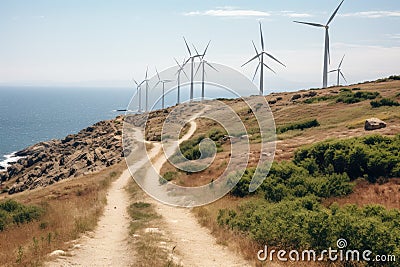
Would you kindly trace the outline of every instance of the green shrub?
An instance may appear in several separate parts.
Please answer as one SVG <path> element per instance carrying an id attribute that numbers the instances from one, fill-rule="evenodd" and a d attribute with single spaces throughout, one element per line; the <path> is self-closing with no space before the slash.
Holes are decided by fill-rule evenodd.
<path id="1" fill-rule="evenodd" d="M 338 97 L 336 101 L 337 103 L 342 102 L 346 104 L 351 104 L 360 102 L 365 100 L 374 99 L 378 97 L 380 95 L 379 92 L 373 92 L 357 91 L 356 93 L 352 93 L 350 89 L 349 91 L 342 91 L 342 92 Z"/>
<path id="2" fill-rule="evenodd" d="M 373 251 L 374 255 L 392 255 L 399 251 L 400 245 L 399 233 L 400 211 L 396 210 L 387 210 L 380 206 L 372 205 L 361 208 L 351 205 L 345 206 L 341 208 L 336 204 L 327 209 L 319 203 L 319 199 L 313 196 L 308 196 L 291 200 L 285 200 L 278 203 L 270 203 L 260 200 L 242 204 L 237 211 L 225 209 L 220 210 L 217 219 L 219 225 L 248 234 L 254 240 L 261 245 L 275 246 L 287 249 L 314 249 L 318 251 L 331 247 L 335 248 L 337 239 L 342 238 L 347 240 L 349 249 L 368 250 Z"/>
<path id="3" fill-rule="evenodd" d="M 30 222 L 34 220 L 38 220 L 44 212 L 42 208 L 35 206 L 29 206 L 21 204 L 14 200 L 7 200 L 0 203 L 0 231 L 2 231 L 9 225 L 14 224 L 18 225 L 24 223 Z"/>
<path id="4" fill-rule="evenodd" d="M 400 103 L 391 99 L 385 98 L 382 99 L 378 101 L 371 101 L 370 104 L 373 108 L 377 108 L 383 106 L 400 106 Z"/>
<path id="5" fill-rule="evenodd" d="M 335 99 L 338 97 L 334 95 L 324 95 L 326 96 L 322 96 L 309 98 L 303 101 L 304 103 L 308 104 L 312 104 L 312 103 L 325 101 Z"/>
<path id="6" fill-rule="evenodd" d="M 396 168 L 400 162 L 400 135 L 393 137 L 385 137 L 378 135 L 373 135 L 364 137 L 341 140 L 326 141 L 297 150 L 294 157 L 294 164 L 301 165 L 305 162 L 310 162 L 318 167 L 317 171 L 323 174 L 340 173 L 345 173 L 353 180 L 357 178 L 366 176 L 371 182 L 375 182 L 378 177 L 395 177 L 392 173 L 397 173 Z"/>
<path id="7" fill-rule="evenodd" d="M 277 133 L 283 133 L 292 130 L 303 130 L 309 128 L 316 127 L 320 126 L 319 122 L 315 119 L 313 119 L 311 120 L 305 121 L 297 123 L 294 123 L 283 126 L 277 128 Z"/>

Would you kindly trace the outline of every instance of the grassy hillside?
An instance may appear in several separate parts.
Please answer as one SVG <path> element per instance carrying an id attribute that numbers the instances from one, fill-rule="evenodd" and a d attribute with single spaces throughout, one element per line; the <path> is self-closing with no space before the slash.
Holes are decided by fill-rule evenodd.
<path id="1" fill-rule="evenodd" d="M 292 248 L 301 249 L 310 248 L 321 249 L 325 246 L 333 246 L 338 237 L 347 238 L 350 243 L 360 249 L 369 247 L 375 249 L 374 253 L 389 253 L 400 254 L 400 245 L 396 226 L 400 221 L 400 156 L 399 152 L 400 116 L 400 81 L 393 79 L 383 79 L 378 81 L 343 87 L 334 87 L 317 90 L 307 90 L 290 93 L 274 93 L 266 97 L 270 104 L 275 120 L 278 138 L 275 162 L 269 175 L 260 188 L 254 194 L 249 194 L 247 190 L 254 166 L 259 159 L 258 132 L 255 120 L 239 100 L 225 100 L 239 115 L 246 124 L 251 144 L 250 160 L 246 174 L 230 194 L 214 203 L 194 210 L 203 225 L 211 229 L 220 242 L 229 246 L 249 259 L 254 260 L 257 251 L 266 244 L 276 248 Z M 206 137 L 216 136 L 218 152 L 212 165 L 204 171 L 197 173 L 186 173 L 178 170 L 168 163 L 163 166 L 162 173 L 166 179 L 180 185 L 195 186 L 209 183 L 215 177 L 222 173 L 229 159 L 230 144 L 216 134 L 223 132 L 222 126 L 210 121 L 201 119 L 197 121 L 198 128 L 190 140 L 182 144 L 181 148 L 191 156 L 197 153 L 199 140 Z M 372 132 L 363 130 L 365 120 L 374 117 L 378 118 L 387 122 L 387 127 Z M 149 124 L 154 137 L 160 133 L 156 126 Z M 380 243 L 380 235 L 385 236 L 386 243 Z M 334 226 L 341 222 L 345 222 L 342 228 Z M 156 117 L 159 126 L 162 118 Z M 322 227 L 320 233 L 314 228 Z M 317 161 L 321 154 L 323 161 Z"/>

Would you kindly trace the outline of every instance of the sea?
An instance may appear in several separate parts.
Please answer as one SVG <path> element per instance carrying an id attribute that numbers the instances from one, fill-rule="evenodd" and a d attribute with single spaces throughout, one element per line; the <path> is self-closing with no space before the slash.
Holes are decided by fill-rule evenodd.
<path id="1" fill-rule="evenodd" d="M 4 86 L 0 88 L 0 166 L 7 167 L 9 163 L 17 160 L 14 153 L 36 143 L 52 139 L 59 139 L 64 137 L 69 134 L 77 133 L 82 129 L 87 127 L 99 121 L 113 118 L 125 112 L 118 112 L 119 109 L 126 109 L 130 100 L 134 93 L 134 89 L 124 88 L 110 88 L 46 87 L 6 87 Z"/>

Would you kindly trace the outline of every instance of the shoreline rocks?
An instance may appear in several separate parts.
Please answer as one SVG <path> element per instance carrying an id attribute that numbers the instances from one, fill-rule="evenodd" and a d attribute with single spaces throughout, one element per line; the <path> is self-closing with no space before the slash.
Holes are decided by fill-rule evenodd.
<path id="1" fill-rule="evenodd" d="M 91 173 L 100 171 L 119 162 L 123 159 L 123 152 L 121 132 L 124 118 L 120 116 L 113 120 L 102 121 L 95 124 L 82 130 L 76 134 L 71 134 L 60 140 L 52 140 L 35 144 L 20 151 L 15 154 L 16 156 L 23 157 L 9 167 L 5 170 L 0 169 L 0 185 L 6 182 L 10 188 L 8 193 L 12 194 L 52 184 L 58 181 Z"/>

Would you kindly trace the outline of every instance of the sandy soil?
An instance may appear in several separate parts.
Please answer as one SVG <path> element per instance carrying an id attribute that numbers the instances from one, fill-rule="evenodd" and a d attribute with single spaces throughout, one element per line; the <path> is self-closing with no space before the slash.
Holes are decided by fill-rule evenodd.
<path id="1" fill-rule="evenodd" d="M 128 228 L 129 224 L 129 216 L 127 212 L 127 208 L 129 204 L 129 197 L 124 188 L 131 177 L 127 169 L 117 180 L 112 183 L 107 196 L 107 204 L 105 207 L 104 213 L 99 220 L 98 225 L 95 231 L 86 235 L 79 239 L 71 242 L 73 245 L 72 249 L 63 253 L 62 251 L 54 252 L 58 257 L 52 261 L 45 264 L 45 266 L 131 266 L 133 259 L 133 254 L 130 250 L 131 247 L 126 240 L 129 236 Z"/>

